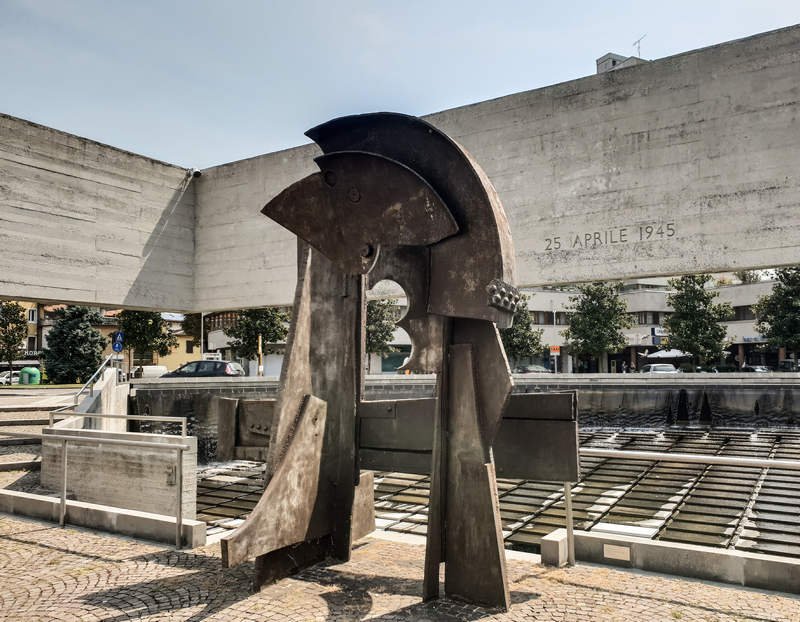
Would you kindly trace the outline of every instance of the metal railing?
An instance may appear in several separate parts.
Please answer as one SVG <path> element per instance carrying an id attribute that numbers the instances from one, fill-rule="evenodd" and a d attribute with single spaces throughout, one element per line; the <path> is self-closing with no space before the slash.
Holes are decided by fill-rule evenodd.
<path id="1" fill-rule="evenodd" d="M 69 410 L 60 409 L 49 412 L 49 427 L 53 429 L 71 429 L 69 428 L 54 428 L 54 414 L 64 415 L 68 417 L 100 418 L 107 419 L 144 420 L 155 422 L 162 422 L 181 423 L 181 437 L 187 437 L 187 417 L 167 416 L 135 415 L 123 415 L 95 413 L 80 413 L 73 411 L 70 406 Z"/>
<path id="2" fill-rule="evenodd" d="M 63 527 L 66 522 L 67 470 L 68 442 L 87 445 L 109 445 L 126 446 L 176 452 L 176 501 L 175 524 L 175 545 L 179 550 L 182 544 L 183 502 L 183 452 L 192 449 L 189 444 L 173 444 L 167 445 L 163 443 L 98 437 L 87 437 L 64 433 L 54 434 L 40 434 L 20 432 L 11 432 L 3 430 L 0 435 L 15 438 L 38 438 L 42 442 L 46 440 L 61 441 L 62 457 L 62 476 L 60 496 L 60 502 L 59 525 Z M 183 420 L 183 434 L 181 438 L 185 438 L 186 418 L 182 417 L 153 417 L 149 419 Z M 124 415 L 99 415 L 78 413 L 77 416 L 94 416 L 118 418 L 135 418 Z M 61 431 L 57 427 L 52 429 Z M 72 429 L 63 429 L 68 432 Z"/>
<path id="3" fill-rule="evenodd" d="M 94 394 L 94 386 L 97 381 L 108 364 L 114 360 L 117 355 L 116 353 L 107 356 L 87 382 L 79 390 L 74 397 L 74 405 L 78 405 L 80 401 L 80 397 L 88 388 L 90 397 Z"/>
<path id="4" fill-rule="evenodd" d="M 800 471 L 800 460 L 767 459 L 701 454 L 691 454 L 647 451 L 619 450 L 596 448 L 579 448 L 579 456 L 584 457 L 614 458 L 626 460 L 650 461 L 713 465 L 752 467 L 765 469 L 774 468 Z M 565 517 L 568 549 L 568 564 L 575 565 L 574 534 L 572 504 L 572 482 L 564 482 Z"/>

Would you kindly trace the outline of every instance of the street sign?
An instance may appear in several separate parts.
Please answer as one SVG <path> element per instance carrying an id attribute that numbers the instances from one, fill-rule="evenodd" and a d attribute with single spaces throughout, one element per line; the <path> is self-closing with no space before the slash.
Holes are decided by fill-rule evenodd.
<path id="1" fill-rule="evenodd" d="M 550 345 L 549 349 L 552 356 L 556 356 L 560 355 L 560 345 Z"/>
<path id="2" fill-rule="evenodd" d="M 123 350 L 124 338 L 124 333 L 121 331 L 117 331 L 112 334 L 112 350 L 118 353 Z"/>

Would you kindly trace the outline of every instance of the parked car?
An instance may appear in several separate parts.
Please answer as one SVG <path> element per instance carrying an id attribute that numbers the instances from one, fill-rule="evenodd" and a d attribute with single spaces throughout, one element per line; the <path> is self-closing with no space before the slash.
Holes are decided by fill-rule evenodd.
<path id="1" fill-rule="evenodd" d="M 246 376 L 244 368 L 238 363 L 229 361 L 222 361 L 202 360 L 200 361 L 193 361 L 185 364 L 173 371 L 162 375 L 161 378 L 204 377 L 223 377 Z"/>
<path id="2" fill-rule="evenodd" d="M 19 379 L 20 373 L 17 371 L 10 372 L 6 371 L 1 373 L 0 374 L 0 385 L 19 384 Z"/>
<path id="3" fill-rule="evenodd" d="M 529 365 L 524 365 L 518 366 L 513 369 L 514 373 L 549 373 L 552 371 L 541 365 L 535 364 L 531 364 Z"/>
<path id="4" fill-rule="evenodd" d="M 655 364 L 646 364 L 640 369 L 640 373 L 657 374 L 674 374 L 681 373 L 673 364 L 665 363 L 657 363 Z"/>

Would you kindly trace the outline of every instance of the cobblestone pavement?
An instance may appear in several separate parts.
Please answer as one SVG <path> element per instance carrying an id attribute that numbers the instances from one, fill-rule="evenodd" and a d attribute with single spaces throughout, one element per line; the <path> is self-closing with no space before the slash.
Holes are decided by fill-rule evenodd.
<path id="1" fill-rule="evenodd" d="M 357 545 L 350 563 L 335 565 L 320 565 L 253 594 L 248 589 L 252 568 L 250 564 L 227 570 L 221 568 L 217 545 L 180 553 L 160 545 L 67 527 L 63 529 L 38 521 L 0 515 L 0 620 L 33 622 L 46 620 L 116 622 L 130 619 L 212 621 L 288 621 L 413 620 L 417 621 L 460 620 L 623 621 L 727 620 L 800 621 L 800 599 L 791 596 L 649 574 L 584 565 L 569 569 L 546 569 L 527 560 L 509 559 L 510 588 L 514 605 L 509 613 L 484 610 L 447 600 L 425 605 L 420 601 L 423 547 L 368 537 Z"/>

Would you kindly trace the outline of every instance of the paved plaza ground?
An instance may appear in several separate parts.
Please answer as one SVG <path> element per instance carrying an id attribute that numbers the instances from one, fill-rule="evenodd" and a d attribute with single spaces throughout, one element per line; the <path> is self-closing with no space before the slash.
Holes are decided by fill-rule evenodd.
<path id="1" fill-rule="evenodd" d="M 180 553 L 166 546 L 32 520 L 0 515 L 0 620 L 33 622 L 47 620 L 116 622 L 130 619 L 212 621 L 250 621 L 425 620 L 665 621 L 800 621 L 800 598 L 785 595 L 645 573 L 587 565 L 566 569 L 545 568 L 535 563 L 536 557 L 511 552 L 508 567 L 513 606 L 509 613 L 483 610 L 448 600 L 424 605 L 420 600 L 424 548 L 418 544 L 368 537 L 357 544 L 350 563 L 315 567 L 254 594 L 248 590 L 253 565 L 247 564 L 227 571 L 221 567 L 218 544 Z"/>

